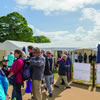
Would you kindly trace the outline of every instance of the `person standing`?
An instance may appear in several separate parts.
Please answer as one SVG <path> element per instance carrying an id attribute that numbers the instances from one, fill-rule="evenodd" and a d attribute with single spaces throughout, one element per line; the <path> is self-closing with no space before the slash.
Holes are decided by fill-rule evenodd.
<path id="1" fill-rule="evenodd" d="M 41 55 L 45 57 L 46 57 L 45 50 L 42 49 L 41 51 Z"/>
<path id="2" fill-rule="evenodd" d="M 96 62 L 96 55 L 94 53 L 93 58 L 93 62 L 97 63 Z"/>
<path id="3" fill-rule="evenodd" d="M 6 76 L 2 70 L 0 68 L 0 100 L 6 100 L 6 97 L 8 89 L 9 83 L 6 77 Z"/>
<path id="4" fill-rule="evenodd" d="M 79 63 L 82 63 L 83 59 L 83 57 L 81 53 L 79 53 L 78 59 Z"/>
<path id="5" fill-rule="evenodd" d="M 41 50 L 41 54 L 45 59 L 47 57 L 45 53 L 45 50 L 43 49 Z M 42 84 L 46 83 L 45 82 L 44 76 L 43 75 Z"/>
<path id="6" fill-rule="evenodd" d="M 31 59 L 33 56 L 33 48 L 35 48 L 31 45 L 30 45 L 27 47 L 29 55 L 29 59 Z M 34 99 L 34 97 L 31 92 L 31 98 Z M 32 76 L 32 69 L 30 72 Z M 32 92 L 33 90 L 33 88 L 31 87 L 29 88 L 32 88 Z M 28 79 L 28 81 L 26 83 L 30 81 Z"/>
<path id="7" fill-rule="evenodd" d="M 88 54 L 84 53 L 84 63 L 87 63 L 87 55 Z"/>
<path id="8" fill-rule="evenodd" d="M 64 53 L 67 57 L 66 63 L 67 73 L 67 81 L 69 82 L 71 77 L 70 76 L 70 72 L 71 74 L 70 70 L 71 72 L 71 66 L 72 68 L 71 63 L 71 59 L 67 51 L 64 52 Z"/>
<path id="9" fill-rule="evenodd" d="M 78 62 L 78 56 L 76 51 L 74 56 L 75 62 Z"/>
<path id="10" fill-rule="evenodd" d="M 6 78 L 9 74 L 8 65 L 7 67 L 8 62 L 7 57 L 4 57 L 2 61 L 2 68 L 1 68 L 5 74 L 6 76 Z"/>
<path id="11" fill-rule="evenodd" d="M 38 100 L 42 100 L 41 84 L 41 80 L 43 79 L 43 75 L 45 66 L 45 58 L 41 55 L 40 48 L 36 47 L 34 48 L 33 49 L 33 54 L 34 58 L 33 56 L 32 59 L 31 58 L 30 63 L 32 67 L 32 92 L 34 96 L 34 99 Z"/>
<path id="12" fill-rule="evenodd" d="M 33 56 L 33 49 L 34 47 L 30 45 L 29 44 L 28 49 L 30 60 Z"/>
<path id="13" fill-rule="evenodd" d="M 54 70 L 53 66 L 54 68 L 53 64 L 54 66 L 54 61 L 52 57 L 51 56 L 51 52 L 49 51 L 46 52 L 47 57 L 45 57 L 46 62 L 45 60 L 46 64 L 45 65 L 44 75 L 46 84 L 45 85 L 45 89 L 47 90 L 48 88 L 49 96 L 52 97 L 52 89 L 50 85 L 53 83 L 53 68 Z"/>
<path id="14" fill-rule="evenodd" d="M 23 63 L 24 65 L 22 58 L 21 60 L 22 55 L 22 51 L 18 49 L 17 48 L 14 52 L 14 55 L 16 59 L 12 65 L 11 68 L 10 74 L 8 75 L 8 79 L 13 76 L 16 75 L 15 79 L 16 81 L 16 82 L 13 86 L 12 97 L 13 98 L 11 99 L 16 98 L 16 100 L 22 100 L 21 87 L 23 81 L 22 80 L 23 67 Z"/>
<path id="15" fill-rule="evenodd" d="M 92 52 L 89 56 L 89 63 L 91 64 L 93 59 L 92 54 Z"/>
<path id="16" fill-rule="evenodd" d="M 12 50 L 9 55 L 7 57 L 8 62 L 8 66 L 10 69 L 15 59 L 13 52 Z"/>

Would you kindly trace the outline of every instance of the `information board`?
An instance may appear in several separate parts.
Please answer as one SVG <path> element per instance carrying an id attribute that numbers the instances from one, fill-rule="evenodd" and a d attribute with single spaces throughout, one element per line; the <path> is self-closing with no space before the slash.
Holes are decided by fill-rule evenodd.
<path id="1" fill-rule="evenodd" d="M 82 63 L 74 63 L 74 79 L 82 80 L 86 81 L 90 81 L 90 69 L 91 65 L 90 64 Z"/>
<path id="2" fill-rule="evenodd" d="M 100 64 L 97 64 L 97 79 L 96 83 L 100 83 Z"/>

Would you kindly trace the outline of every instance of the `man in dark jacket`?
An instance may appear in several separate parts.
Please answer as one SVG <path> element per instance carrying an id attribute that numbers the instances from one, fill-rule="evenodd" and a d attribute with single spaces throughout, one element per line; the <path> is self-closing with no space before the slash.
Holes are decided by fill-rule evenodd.
<path id="1" fill-rule="evenodd" d="M 92 52 L 89 56 L 89 63 L 91 64 L 93 59 Z"/>
<path id="2" fill-rule="evenodd" d="M 44 57 L 40 55 L 40 48 L 37 47 L 33 48 L 33 54 L 34 58 L 33 56 L 30 62 L 30 63 L 32 67 L 32 88 L 33 88 L 32 92 L 36 100 L 42 100 L 41 86 L 41 81 L 43 77 L 44 70 L 45 66 L 45 58 Z"/>
<path id="3" fill-rule="evenodd" d="M 83 59 L 83 57 L 81 53 L 80 53 L 78 57 L 79 64 L 80 63 L 82 63 Z"/>
<path id="4" fill-rule="evenodd" d="M 88 54 L 84 53 L 84 63 L 87 63 L 87 55 Z"/>
<path id="5" fill-rule="evenodd" d="M 47 87 L 49 94 L 49 96 L 52 97 L 52 90 L 50 85 L 53 83 L 53 71 L 54 67 L 53 64 L 54 66 L 54 61 L 52 57 L 51 58 L 51 53 L 52 52 L 48 51 L 46 53 L 47 56 L 45 58 L 46 61 L 44 74 L 46 85 L 45 86 L 45 90 Z"/>

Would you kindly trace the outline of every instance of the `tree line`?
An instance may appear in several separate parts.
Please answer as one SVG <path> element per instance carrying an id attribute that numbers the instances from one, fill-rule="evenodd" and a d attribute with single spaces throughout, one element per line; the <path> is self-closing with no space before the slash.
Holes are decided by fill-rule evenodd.
<path id="1" fill-rule="evenodd" d="M 34 29 L 33 31 L 32 28 L 29 27 L 26 19 L 22 15 L 17 12 L 13 12 L 9 14 L 6 15 L 8 16 L 1 16 L 0 19 L 0 42 L 4 42 L 6 40 L 14 40 L 18 41 L 31 42 L 39 43 L 43 43 L 47 42 L 47 43 L 51 42 L 47 37 L 43 36 L 34 36 L 33 33 Z"/>

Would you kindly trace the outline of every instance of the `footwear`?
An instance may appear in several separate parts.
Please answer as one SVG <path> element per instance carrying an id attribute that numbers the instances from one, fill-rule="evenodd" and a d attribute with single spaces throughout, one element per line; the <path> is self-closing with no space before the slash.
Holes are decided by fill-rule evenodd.
<path id="1" fill-rule="evenodd" d="M 72 87 L 68 86 L 66 88 L 68 89 Z"/>
<path id="2" fill-rule="evenodd" d="M 59 88 L 59 86 L 55 85 L 54 86 L 54 87 Z"/>
<path id="3" fill-rule="evenodd" d="M 32 96 L 31 99 L 34 100 L 34 96 Z"/>
<path id="4" fill-rule="evenodd" d="M 62 82 L 61 85 L 65 85 L 66 84 Z"/>
<path id="5" fill-rule="evenodd" d="M 47 88 L 45 87 L 46 92 L 47 90 Z"/>
<path id="6" fill-rule="evenodd" d="M 52 93 L 51 94 L 50 92 L 49 97 L 52 97 Z"/>

